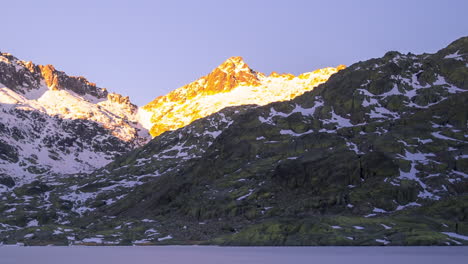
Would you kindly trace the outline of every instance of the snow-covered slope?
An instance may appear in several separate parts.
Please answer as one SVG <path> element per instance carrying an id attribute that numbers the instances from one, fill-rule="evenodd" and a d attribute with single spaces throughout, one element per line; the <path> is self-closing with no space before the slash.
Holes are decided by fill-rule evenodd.
<path id="1" fill-rule="evenodd" d="M 99 87 L 82 77 L 73 77 L 55 69 L 52 65 L 43 66 L 20 60 L 7 53 L 0 53 L 0 141 L 0 181 L 7 183 L 0 186 L 10 186 L 14 183 L 27 182 L 44 175 L 83 172 L 91 171 L 108 163 L 115 157 L 147 142 L 150 137 L 148 132 L 150 128 L 153 136 L 188 125 L 195 120 L 215 113 L 226 107 L 251 104 L 264 105 L 271 102 L 289 100 L 310 90 L 344 67 L 322 69 L 297 76 L 272 73 L 269 77 L 250 69 L 241 57 L 231 57 L 209 74 L 154 101 L 143 107 L 139 108 L 131 103 L 128 98 Z"/>
<path id="2" fill-rule="evenodd" d="M 149 138 L 148 132 L 138 123 L 138 108 L 130 102 L 128 98 L 97 87 L 82 77 L 71 77 L 49 65 L 42 66 L 20 60 L 7 53 L 0 53 L 0 179 L 7 179 L 17 183 L 34 179 L 39 175 L 54 173 L 73 173 L 92 170 L 108 163 L 115 157 L 147 142 Z"/>
<path id="3" fill-rule="evenodd" d="M 231 57 L 207 75 L 189 84 L 175 90 L 166 95 L 157 98 L 139 110 L 142 122 L 150 131 L 152 135 L 156 136 L 168 130 L 173 130 L 185 126 L 198 119 L 215 113 L 226 107 L 232 106 L 253 104 L 260 105 L 265 105 L 272 102 L 289 100 L 304 93 L 325 82 L 331 75 L 344 68 L 343 65 L 321 69 L 296 76 L 289 74 L 281 74 L 273 73 L 268 76 L 250 69 L 241 57 Z"/>

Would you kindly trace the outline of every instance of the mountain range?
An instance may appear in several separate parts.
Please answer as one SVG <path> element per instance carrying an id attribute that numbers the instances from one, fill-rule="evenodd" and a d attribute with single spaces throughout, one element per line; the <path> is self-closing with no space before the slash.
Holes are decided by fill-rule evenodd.
<path id="1" fill-rule="evenodd" d="M 20 60 L 8 53 L 0 53 L 0 100 L 3 113 L 1 117 L 2 131 L 0 138 L 0 164 L 0 181 L 7 182 L 6 187 L 11 187 L 14 182 L 21 184 L 53 174 L 66 174 L 80 172 L 90 172 L 109 163 L 116 157 L 148 142 L 151 138 L 149 131 L 154 137 L 166 131 L 181 128 L 200 118 L 210 115 L 228 106 L 251 104 L 262 105 L 276 101 L 286 100 L 305 92 L 326 81 L 330 75 L 345 67 L 322 69 L 298 76 L 273 74 L 269 77 L 251 70 L 240 57 L 232 57 L 213 70 L 210 74 L 155 100 L 140 108 L 130 102 L 129 98 L 98 87 L 83 77 L 74 77 L 57 70 L 51 65 L 43 66 Z"/>
<path id="2" fill-rule="evenodd" d="M 268 76 L 253 70 L 239 57 L 231 57 L 207 75 L 139 108 L 121 95 L 110 93 L 81 77 L 71 77 L 51 66 L 37 66 L 4 53 L 0 56 L 1 121 L 0 126 L 0 241 L 7 244 L 22 243 L 27 245 L 68 244 L 106 245 L 159 244 L 282 245 L 468 245 L 468 37 L 462 37 L 434 54 L 402 54 L 391 50 L 382 57 L 356 63 L 347 67 L 326 68 L 297 76 L 274 73 Z"/>

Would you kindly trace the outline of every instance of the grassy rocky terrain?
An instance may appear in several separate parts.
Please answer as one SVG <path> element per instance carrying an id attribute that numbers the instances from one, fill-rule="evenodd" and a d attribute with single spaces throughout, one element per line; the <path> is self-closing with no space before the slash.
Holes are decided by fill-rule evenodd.
<path id="1" fill-rule="evenodd" d="M 468 37 L 463 37 L 434 54 L 417 55 L 388 52 L 383 57 L 357 63 L 335 74 L 324 84 L 290 101 L 273 103 L 262 107 L 242 106 L 228 108 L 175 131 L 165 132 L 144 146 L 119 157 L 115 161 L 93 173 L 44 178 L 16 188 L 10 193 L 4 194 L 0 201 L 0 241 L 7 244 L 22 243 L 29 245 L 108 244 L 124 245 L 139 244 L 292 245 L 468 245 Z"/>

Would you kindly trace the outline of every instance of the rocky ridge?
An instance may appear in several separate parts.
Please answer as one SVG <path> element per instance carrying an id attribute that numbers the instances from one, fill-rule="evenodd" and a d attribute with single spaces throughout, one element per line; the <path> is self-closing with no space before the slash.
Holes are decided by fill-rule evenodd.
<path id="1" fill-rule="evenodd" d="M 45 177 L 51 174 L 61 174 L 91 171 L 108 163 L 115 157 L 147 142 L 150 138 L 148 132 L 139 124 L 138 108 L 130 102 L 128 98 L 114 93 L 110 93 L 81 77 L 73 77 L 55 69 L 52 65 L 43 66 L 20 60 L 7 53 L 0 53 L 0 60 L 0 123 L 0 180 L 9 184 L 0 184 L 0 191 L 7 190 L 15 185 L 32 181 L 39 177 Z"/>
<path id="2" fill-rule="evenodd" d="M 165 131 L 182 127 L 197 119 L 216 112 L 227 106 L 251 104 L 264 104 L 273 101 L 289 99 L 315 87 L 319 83 L 324 82 L 333 73 L 344 67 L 323 69 L 297 76 L 273 74 L 269 77 L 254 71 L 239 57 L 230 58 L 206 76 L 157 99 L 140 109 L 130 102 L 129 98 L 109 92 L 84 78 L 70 76 L 51 65 L 36 65 L 29 61 L 20 60 L 8 53 L 0 53 L 0 101 L 2 109 L 3 133 L 1 140 L 3 151 L 0 167 L 2 178 L 6 182 L 18 184 L 26 183 L 49 174 L 62 174 L 91 171 L 104 165 L 115 157 L 147 142 L 149 137 L 144 126 L 151 129 L 153 135 L 158 135 Z M 9 184 L 0 186 L 3 192 L 14 185 Z"/>
<path id="3" fill-rule="evenodd" d="M 152 136 L 157 136 L 166 131 L 173 130 L 183 127 L 200 118 L 208 116 L 219 111 L 225 107 L 250 104 L 263 105 L 273 102 L 289 100 L 311 90 L 318 85 L 324 82 L 333 74 L 346 67 L 342 64 L 336 68 L 330 67 L 302 74 L 297 77 L 291 74 L 281 74 L 273 73 L 269 76 L 251 69 L 241 57 L 231 57 L 224 62 L 207 75 L 191 83 L 177 89 L 164 96 L 160 96 L 140 109 L 143 117 L 142 123 L 149 129 Z"/>

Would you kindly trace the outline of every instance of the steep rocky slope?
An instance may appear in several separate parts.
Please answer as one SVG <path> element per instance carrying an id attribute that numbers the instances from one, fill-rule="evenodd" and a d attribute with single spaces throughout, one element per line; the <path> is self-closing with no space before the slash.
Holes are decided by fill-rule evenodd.
<path id="1" fill-rule="evenodd" d="M 197 244 L 201 243 L 247 245 L 455 245 L 468 244 L 468 75 L 468 36 L 458 40 L 436 53 L 419 55 L 388 52 L 384 57 L 357 63 L 332 75 L 327 82 L 296 98 L 259 107 L 250 105 L 230 107 L 177 130 L 165 132 L 144 146 L 130 152 L 91 174 L 35 182 L 17 189 L 0 201 L 0 240 L 5 243 L 48 244 Z"/>
<path id="2" fill-rule="evenodd" d="M 282 74 L 272 73 L 269 77 L 253 70 L 245 63 L 241 57 L 231 57 L 224 62 L 207 75 L 191 83 L 177 89 L 164 96 L 160 96 L 140 109 L 143 123 L 153 136 L 157 136 L 166 131 L 173 130 L 183 127 L 198 119 L 215 113 L 226 107 L 251 104 L 264 105 L 273 102 L 289 100 L 311 90 L 318 85 L 324 82 L 333 74 L 346 67 L 341 65 L 336 68 L 330 67 L 302 74 L 297 77 L 291 74 Z"/>
<path id="3" fill-rule="evenodd" d="M 128 98 L 114 93 L 110 93 L 81 77 L 71 77 L 49 65 L 43 66 L 20 60 L 7 53 L 0 53 L 0 192 L 19 184 L 31 181 L 42 175 L 72 173 L 91 171 L 108 163 L 115 157 L 149 141 L 149 134 L 138 122 L 138 108 L 130 102 Z"/>

